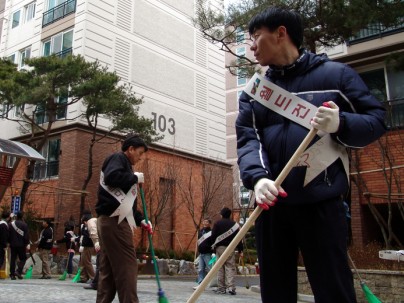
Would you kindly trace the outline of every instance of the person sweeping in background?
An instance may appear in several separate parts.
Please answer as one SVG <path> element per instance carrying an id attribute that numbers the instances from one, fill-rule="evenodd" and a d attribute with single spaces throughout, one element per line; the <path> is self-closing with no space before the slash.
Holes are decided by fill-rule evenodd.
<path id="1" fill-rule="evenodd" d="M 347 225 L 343 200 L 349 188 L 347 155 L 345 147 L 363 147 L 379 138 L 385 133 L 384 118 L 385 110 L 380 102 L 373 97 L 357 73 L 346 65 L 329 60 L 325 54 L 317 55 L 301 48 L 304 29 L 301 16 L 295 12 L 278 7 L 270 7 L 252 18 L 249 24 L 249 32 L 252 38 L 251 49 L 260 66 L 270 66 L 264 77 L 256 76 L 252 78 L 254 86 L 252 90 L 246 89 L 241 95 L 239 101 L 239 113 L 236 123 L 238 158 L 241 179 L 245 187 L 254 191 L 257 205 L 264 210 L 255 222 L 257 250 L 260 270 L 261 297 L 263 302 L 280 303 L 297 303 L 297 262 L 300 249 L 316 302 L 355 303 L 356 299 L 352 274 L 348 264 L 347 247 Z M 306 156 L 287 176 L 281 187 L 275 185 L 275 180 L 311 128 L 317 129 L 319 135 L 305 152 Z M 263 97 L 269 101 L 273 90 L 269 88 L 273 83 L 300 98 L 298 107 L 287 108 L 290 101 L 280 99 L 274 102 L 261 102 Z M 328 157 L 324 162 L 316 161 L 322 156 Z M 319 174 L 313 175 L 312 170 L 315 166 Z M 306 115 L 313 106 L 313 115 Z M 305 180 L 310 172 L 311 180 Z"/>
<path id="2" fill-rule="evenodd" d="M 139 162 L 142 156 L 148 149 L 146 143 L 137 135 L 128 135 L 122 145 L 122 150 L 107 157 L 102 165 L 96 210 L 98 217 L 97 223 L 99 239 L 101 250 L 98 287 L 96 303 L 112 303 L 117 292 L 120 302 L 138 303 L 137 286 L 137 260 L 133 237 L 133 228 L 140 226 L 152 234 L 152 226 L 150 222 L 146 223 L 143 216 L 137 209 L 137 184 L 145 182 L 143 173 L 133 171 L 132 166 Z"/>
<path id="3" fill-rule="evenodd" d="M 76 236 L 74 232 L 74 225 L 69 224 L 69 222 L 65 222 L 65 230 L 64 237 L 61 239 L 55 241 L 57 245 L 58 244 L 65 243 L 68 256 L 66 266 L 66 268 L 59 280 L 65 280 L 67 274 L 70 279 L 72 274 L 73 268 L 73 258 L 75 253 L 76 243 L 75 245 Z"/>

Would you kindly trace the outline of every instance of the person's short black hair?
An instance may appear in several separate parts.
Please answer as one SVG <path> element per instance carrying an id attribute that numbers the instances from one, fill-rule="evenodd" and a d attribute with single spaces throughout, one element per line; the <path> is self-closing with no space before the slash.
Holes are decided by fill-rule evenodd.
<path id="1" fill-rule="evenodd" d="M 51 219 L 44 219 L 44 223 L 45 221 L 49 227 L 50 225 L 51 227 L 52 221 Z"/>
<path id="2" fill-rule="evenodd" d="M 258 29 L 265 27 L 271 31 L 276 30 L 279 26 L 283 26 L 286 28 L 287 32 L 293 43 L 299 50 L 303 42 L 303 22 L 300 14 L 294 11 L 279 7 L 271 6 L 254 16 L 250 21 L 248 27 L 250 35 L 252 35 Z"/>
<path id="3" fill-rule="evenodd" d="M 8 219 L 10 216 L 10 212 L 6 210 L 5 209 L 2 213 L 1 218 L 4 219 Z"/>
<path id="4" fill-rule="evenodd" d="M 20 212 L 17 212 L 16 216 L 18 220 L 22 220 L 23 219 L 23 215 L 24 215 L 22 211 L 18 211 Z"/>
<path id="5" fill-rule="evenodd" d="M 220 215 L 224 218 L 230 218 L 231 212 L 231 210 L 229 208 L 225 207 L 220 211 Z"/>
<path id="6" fill-rule="evenodd" d="M 148 147 L 144 140 L 138 135 L 136 134 L 130 134 L 128 135 L 127 135 L 122 145 L 122 151 L 124 152 L 131 146 L 135 147 L 136 148 L 140 147 L 144 147 L 145 151 L 149 150 L 148 149 Z"/>
<path id="7" fill-rule="evenodd" d="M 92 216 L 91 212 L 89 213 L 84 213 L 82 217 L 82 222 L 87 222 L 90 218 L 91 220 Z"/>

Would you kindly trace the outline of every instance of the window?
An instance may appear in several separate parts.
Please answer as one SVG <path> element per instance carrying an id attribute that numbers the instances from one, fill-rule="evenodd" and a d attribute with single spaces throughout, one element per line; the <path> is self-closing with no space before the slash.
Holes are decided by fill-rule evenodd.
<path id="1" fill-rule="evenodd" d="M 238 68 L 237 71 L 237 86 L 239 86 L 246 85 L 247 81 L 247 78 L 243 69 Z M 236 55 L 244 57 L 246 56 L 246 48 L 244 47 L 240 47 L 236 49 Z M 238 58 L 237 60 L 237 64 L 241 64 L 242 60 L 243 59 Z"/>
<path id="2" fill-rule="evenodd" d="M 25 59 L 29 59 L 31 54 L 31 47 L 29 47 L 25 49 L 20 51 L 20 55 L 19 68 L 21 68 L 25 66 Z"/>
<path id="3" fill-rule="evenodd" d="M 16 62 L 16 54 L 13 54 L 8 57 L 9 61 L 15 64 Z"/>
<path id="4" fill-rule="evenodd" d="M 69 30 L 71 31 L 63 32 L 51 37 L 49 40 L 43 42 L 43 56 L 49 56 L 52 54 L 57 54 L 69 51 L 71 52 L 73 40 L 73 30 Z"/>
<path id="5" fill-rule="evenodd" d="M 244 42 L 245 38 L 245 34 L 243 30 L 244 29 L 238 28 L 236 31 L 236 43 L 239 44 Z"/>
<path id="6" fill-rule="evenodd" d="M 380 102 L 384 102 L 387 110 L 386 117 L 386 125 L 390 128 L 400 128 L 404 127 L 404 71 L 397 70 L 391 67 L 381 68 L 360 73 L 361 77 L 368 87 L 370 91 Z"/>
<path id="7" fill-rule="evenodd" d="M 55 103 L 56 103 L 58 107 L 57 107 L 55 115 L 56 115 L 56 120 L 61 120 L 66 118 L 67 107 L 67 103 L 68 97 L 66 96 L 58 96 L 60 97 L 55 97 Z M 39 104 L 38 104 L 35 110 L 35 122 L 38 124 L 48 123 L 48 115 L 46 110 L 45 109 L 45 105 Z"/>
<path id="8" fill-rule="evenodd" d="M 16 28 L 15 27 L 19 26 L 20 22 L 20 10 L 17 10 L 19 11 L 14 12 L 12 16 L 12 28 Z"/>
<path id="9" fill-rule="evenodd" d="M 49 139 L 47 143 L 45 144 L 40 152 L 47 162 L 36 162 L 34 168 L 33 179 L 41 179 L 53 177 L 58 177 L 59 166 L 60 144 L 60 139 Z"/>
<path id="10" fill-rule="evenodd" d="M 28 22 L 33 19 L 35 15 L 36 3 L 37 2 L 33 2 L 25 6 L 24 10 L 25 12 L 25 23 Z"/>

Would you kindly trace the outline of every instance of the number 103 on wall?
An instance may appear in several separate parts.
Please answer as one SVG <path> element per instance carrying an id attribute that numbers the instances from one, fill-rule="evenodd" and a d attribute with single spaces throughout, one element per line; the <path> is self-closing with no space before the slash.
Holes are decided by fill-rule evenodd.
<path id="1" fill-rule="evenodd" d="M 175 120 L 172 118 L 167 118 L 163 115 L 160 115 L 154 112 L 152 112 L 153 120 L 153 125 L 154 129 L 164 133 L 167 132 L 172 135 L 174 135 L 176 130 L 175 127 Z"/>

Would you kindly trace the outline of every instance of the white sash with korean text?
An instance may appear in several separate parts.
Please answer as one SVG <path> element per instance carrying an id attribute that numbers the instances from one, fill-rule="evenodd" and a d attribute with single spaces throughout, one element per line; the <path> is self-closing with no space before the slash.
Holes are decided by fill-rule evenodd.
<path id="1" fill-rule="evenodd" d="M 197 244 L 198 246 L 205 241 L 205 240 L 211 236 L 212 232 L 210 231 L 204 234 L 198 239 Z"/>
<path id="2" fill-rule="evenodd" d="M 213 245 L 212 244 L 212 248 L 214 248 L 216 244 L 220 242 L 228 237 L 234 233 L 239 229 L 239 224 L 237 223 L 235 223 L 233 227 L 224 233 L 218 236 L 215 241 Z"/>
<path id="3" fill-rule="evenodd" d="M 110 217 L 119 216 L 118 220 L 118 224 L 122 222 L 126 218 L 129 224 L 132 228 L 136 228 L 136 224 L 133 215 L 133 207 L 134 201 L 137 195 L 137 191 L 136 182 L 131 188 L 126 195 L 120 188 L 113 188 L 106 185 L 104 179 L 104 174 L 101 170 L 100 179 L 100 185 L 112 196 L 121 204 L 111 215 Z"/>
<path id="4" fill-rule="evenodd" d="M 20 236 L 24 237 L 24 231 L 17 227 L 16 223 L 15 222 L 14 220 L 11 224 L 14 229 Z"/>
<path id="5" fill-rule="evenodd" d="M 308 129 L 312 129 L 310 122 L 317 110 L 316 106 L 292 94 L 278 86 L 256 73 L 251 79 L 247 85 L 244 91 L 257 102 L 288 119 L 297 123 Z M 348 180 L 349 178 L 349 162 L 347 153 L 345 147 L 335 142 L 330 135 L 323 132 L 317 132 L 321 138 L 301 155 L 296 166 L 307 166 L 306 177 L 305 175 L 304 187 L 329 166 L 339 158 L 341 158 Z"/>

